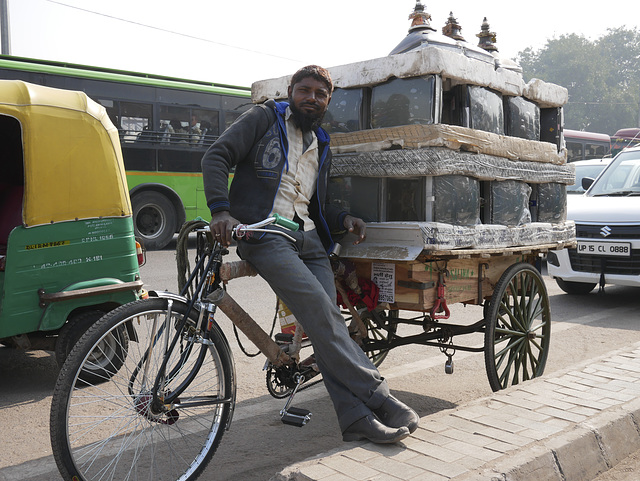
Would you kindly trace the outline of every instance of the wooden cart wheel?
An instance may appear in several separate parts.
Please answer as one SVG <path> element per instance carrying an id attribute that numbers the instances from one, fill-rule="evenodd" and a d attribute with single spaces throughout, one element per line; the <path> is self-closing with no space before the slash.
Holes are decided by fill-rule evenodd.
<path id="1" fill-rule="evenodd" d="M 389 349 L 384 348 L 372 350 L 369 348 L 370 342 L 379 341 L 385 342 L 390 340 L 396 332 L 397 326 L 397 320 L 399 316 L 399 311 L 395 310 L 384 310 L 379 312 L 378 316 L 382 323 L 381 327 L 375 320 L 372 313 L 365 310 L 360 314 L 361 318 L 365 325 L 367 330 L 367 337 L 362 340 L 362 348 L 377 368 L 387 356 Z"/>
<path id="2" fill-rule="evenodd" d="M 537 269 L 527 263 L 519 263 L 511 266 L 504 272 L 496 286 L 485 317 L 485 339 L 484 348 L 486 369 L 491 388 L 496 391 L 542 375 L 547 360 L 550 338 L 551 320 L 549 302 L 545 284 Z"/>

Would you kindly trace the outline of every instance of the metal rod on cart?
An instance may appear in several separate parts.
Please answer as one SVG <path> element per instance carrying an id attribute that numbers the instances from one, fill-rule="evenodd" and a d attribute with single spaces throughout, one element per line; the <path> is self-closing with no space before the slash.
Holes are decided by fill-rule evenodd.
<path id="1" fill-rule="evenodd" d="M 457 350 L 473 352 L 479 352 L 484 350 L 484 347 L 478 348 L 455 345 L 449 343 L 433 342 L 442 337 L 443 328 L 448 329 L 448 337 L 452 338 L 455 336 L 479 332 L 483 332 L 486 324 L 484 319 L 468 326 L 463 326 L 437 323 L 438 329 L 433 331 L 409 336 L 401 337 L 396 334 L 391 340 L 377 341 L 371 341 L 367 343 L 367 349 L 371 350 L 382 349 L 390 349 L 404 345 L 413 344 L 417 344 L 441 347 L 449 347 Z"/>

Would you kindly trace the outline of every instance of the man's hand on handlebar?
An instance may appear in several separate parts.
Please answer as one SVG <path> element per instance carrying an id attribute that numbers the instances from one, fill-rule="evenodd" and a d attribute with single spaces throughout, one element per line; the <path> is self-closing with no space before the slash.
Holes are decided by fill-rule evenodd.
<path id="1" fill-rule="evenodd" d="M 352 244 L 356 245 L 364 241 L 366 237 L 366 226 L 365 222 L 361 219 L 350 215 L 346 215 L 343 222 L 344 227 L 351 233 L 353 233 L 358 237 Z"/>
<path id="2" fill-rule="evenodd" d="M 229 247 L 231 244 L 233 228 L 240 223 L 240 222 L 231 216 L 228 211 L 221 211 L 212 215 L 212 219 L 210 223 L 210 230 L 215 240 L 221 243 L 225 247 Z"/>

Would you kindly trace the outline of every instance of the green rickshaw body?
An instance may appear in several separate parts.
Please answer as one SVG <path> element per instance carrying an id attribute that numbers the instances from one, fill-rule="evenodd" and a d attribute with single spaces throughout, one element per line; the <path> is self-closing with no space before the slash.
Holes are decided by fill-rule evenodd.
<path id="1" fill-rule="evenodd" d="M 133 282 L 139 278 L 139 273 L 132 219 L 128 217 L 120 219 L 102 219 L 65 222 L 30 228 L 19 227 L 12 230 L 8 244 L 6 269 L 0 275 L 3 297 L 0 306 L 0 339 L 29 332 L 57 330 L 61 328 L 71 313 L 84 308 L 100 308 L 106 312 L 114 307 L 138 299 L 134 291 L 115 292 L 61 301 L 47 302 L 41 300 L 41 294 L 76 291 L 82 289 Z M 6 284 L 5 279 L 11 279 L 10 283 Z"/>
<path id="2" fill-rule="evenodd" d="M 66 352 L 59 353 L 56 346 L 63 337 L 68 349 L 83 332 L 104 313 L 118 306 L 140 298 L 144 293 L 139 273 L 139 247 L 134 236 L 131 206 L 117 130 L 108 118 L 105 109 L 83 93 L 49 88 L 18 81 L 0 80 L 0 146 L 5 154 L 0 160 L 0 318 L 0 343 L 11 347 L 53 349 L 61 362 Z"/>

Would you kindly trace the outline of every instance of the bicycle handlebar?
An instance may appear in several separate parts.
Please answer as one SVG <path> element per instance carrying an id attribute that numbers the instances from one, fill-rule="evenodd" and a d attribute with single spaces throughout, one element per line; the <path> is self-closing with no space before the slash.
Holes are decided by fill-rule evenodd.
<path id="1" fill-rule="evenodd" d="M 233 234 L 234 238 L 239 239 L 245 236 L 249 232 L 260 232 L 275 233 L 286 237 L 295 242 L 293 238 L 284 232 L 275 230 L 263 229 L 263 227 L 273 224 L 281 226 L 294 232 L 299 229 L 299 224 L 291 220 L 274 213 L 273 216 L 257 223 L 246 225 L 248 224 L 239 224 L 233 228 Z"/>
<path id="2" fill-rule="evenodd" d="M 274 222 L 277 225 L 279 225 L 295 232 L 299 229 L 299 224 L 296 222 L 287 218 L 277 215 L 279 214 L 274 214 L 273 217 L 275 219 Z"/>

